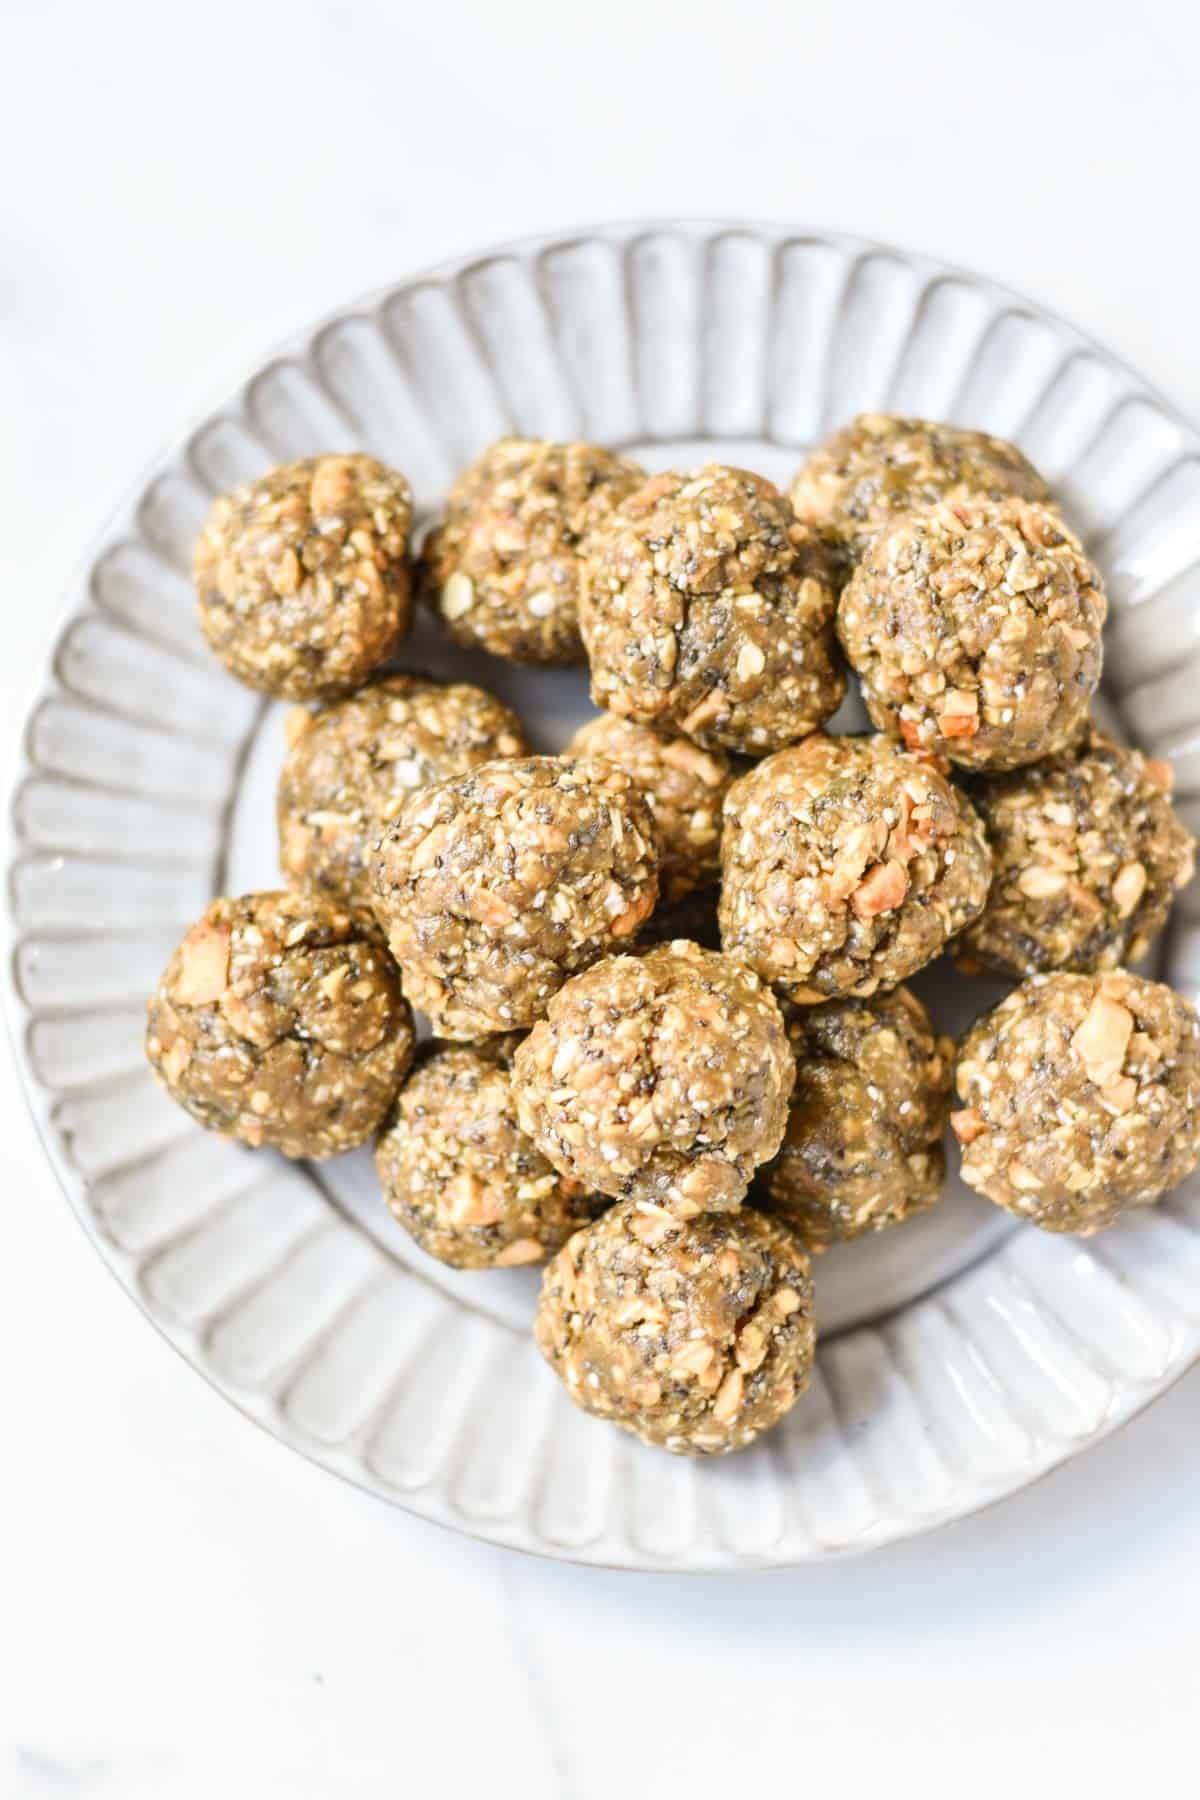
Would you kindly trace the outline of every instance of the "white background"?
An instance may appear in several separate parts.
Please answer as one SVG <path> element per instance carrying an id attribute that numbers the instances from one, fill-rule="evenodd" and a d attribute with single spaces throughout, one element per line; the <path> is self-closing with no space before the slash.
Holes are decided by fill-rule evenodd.
<path id="1" fill-rule="evenodd" d="M 0 1248 L 0 1795 L 170 1800 L 493 1793 L 565 1800 L 770 1793 L 963 1795 L 1193 1792 L 1200 1681 L 1200 1373 L 1116 1438 L 987 1516 L 858 1563 L 738 1580 L 605 1575 L 538 1564 L 448 1536 L 343 1488 L 246 1424 L 154 1335 L 96 1261 L 43 1164 L 6 1062 L 0 1090 L 5 1176 Z M 1195 208 L 1200 14 L 1176 5 L 764 0 L 323 2 L 0 0 L 0 717 L 11 738 L 63 583 L 110 500 L 198 404 L 292 324 L 437 259 L 514 234 L 612 217 L 682 213 L 778 218 L 889 239 L 977 267 L 1065 311 L 1200 415 Z"/>

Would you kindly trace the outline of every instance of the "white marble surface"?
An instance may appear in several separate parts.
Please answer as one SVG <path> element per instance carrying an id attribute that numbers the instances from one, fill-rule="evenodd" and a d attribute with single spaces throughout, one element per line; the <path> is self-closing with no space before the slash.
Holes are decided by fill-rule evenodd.
<path id="1" fill-rule="evenodd" d="M 539 1565 L 441 1534 L 341 1487 L 246 1425 L 166 1348 L 107 1278 L 51 1183 L 6 1064 L 0 1074 L 7 1228 L 0 1265 L 0 1397 L 6 1429 L 0 1569 L 0 1796 L 132 1800 L 485 1791 L 567 1800 L 652 1792 L 661 1800 L 759 1790 L 990 1796 L 1071 1785 L 1103 1799 L 1154 1783 L 1189 1792 L 1199 1681 L 1200 1372 L 1114 1440 L 989 1515 L 865 1561 L 782 1576 L 713 1581 L 605 1575 Z M 804 220 L 913 244 L 1028 288 L 1110 342 L 1198 415 L 1200 366 L 1192 352 L 1199 257 L 1181 176 L 1196 163 L 1200 22 L 1189 9 L 1015 2 L 1002 10 L 936 5 L 610 0 L 598 8 L 443 0 L 437 6 L 212 0 L 202 7 L 5 0 L 0 19 L 0 578 L 5 629 L 0 716 L 11 737 L 61 585 L 111 497 L 198 403 L 284 329 L 336 300 L 462 248 L 581 219 L 687 211 Z"/>

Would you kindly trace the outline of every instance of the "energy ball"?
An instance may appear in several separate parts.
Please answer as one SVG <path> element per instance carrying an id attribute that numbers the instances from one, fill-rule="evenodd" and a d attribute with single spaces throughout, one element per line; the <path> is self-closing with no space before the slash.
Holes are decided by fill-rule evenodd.
<path id="1" fill-rule="evenodd" d="M 681 1454 L 721 1454 L 744 1447 L 782 1418 L 808 1383 L 815 1343 L 809 1261 L 798 1241 L 778 1221 L 751 1211 L 680 1221 L 635 1201 L 619 1204 L 570 1239 L 546 1269 L 535 1327 L 536 1344 L 580 1407 L 629 1431 L 648 1444 Z"/>
<path id="2" fill-rule="evenodd" d="M 740 1205 L 756 1166 L 773 1155 L 781 1142 L 796 1068 L 775 998 L 750 972 L 718 953 L 681 939 L 638 955 L 610 957 L 565 985 L 515 1054 L 514 1086 L 520 1123 L 555 1167 L 590 1190 L 644 1201 L 661 1212 L 684 1218 Z"/>
<path id="3" fill-rule="evenodd" d="M 270 1145 L 290 1157 L 326 1158 L 359 1146 L 379 1128 L 412 1061 L 415 1039 L 396 968 L 374 928 L 308 893 L 268 892 L 215 900 L 173 953 L 148 1009 L 146 1052 L 154 1071 L 172 1097 L 203 1126 L 252 1146 Z"/>
<path id="4" fill-rule="evenodd" d="M 987 894 L 992 864 L 982 825 L 970 804 L 929 759 L 906 753 L 885 739 L 819 735 L 767 759 L 733 784 L 726 799 L 720 920 L 723 948 L 749 965 L 793 1003 L 812 1004 L 847 995 L 865 997 L 900 984 L 941 952 L 947 942 L 981 912 Z"/>
<path id="5" fill-rule="evenodd" d="M 217 500 L 194 550 L 194 571 L 203 634 L 228 671 L 256 690 L 295 700 L 329 698 L 356 688 L 391 654 L 408 629 L 412 609 L 408 555 L 412 497 L 406 478 L 365 455 L 317 457 L 284 465 Z"/>
<path id="6" fill-rule="evenodd" d="M 316 888 L 347 904 L 370 905 L 370 885 L 366 866 L 367 852 L 415 789 L 466 774 L 494 759 L 528 754 L 521 723 L 509 709 L 480 688 L 464 683 L 447 684 L 398 673 L 315 713 L 298 706 L 284 721 L 289 745 L 276 795 L 281 869 L 291 884 Z"/>
<path id="7" fill-rule="evenodd" d="M 868 1001 L 851 999 L 791 1014 L 787 1028 L 798 1062 L 797 1080 L 782 1149 L 761 1177 L 764 1202 L 790 1225 L 810 1251 L 901 1223 L 936 1202 L 946 1168 L 942 1141 L 949 1109 L 953 1042 L 937 1035 L 923 1006 L 909 990 L 903 987 Z"/>
<path id="8" fill-rule="evenodd" d="M 514 1039 L 495 1039 L 480 1045 L 434 1045 L 406 1082 L 376 1149 L 376 1165 L 386 1201 L 393 1215 L 427 1253 L 456 1268 L 505 1267 L 540 1262 L 594 1215 L 602 1203 L 553 1169 L 518 1125 L 509 1072 Z"/>
<path id="9" fill-rule="evenodd" d="M 654 476 L 622 503 L 591 541 L 579 613 L 596 704 L 640 724 L 683 733 L 701 744 L 760 754 L 803 738 L 837 708 L 846 689 L 833 635 L 834 598 L 826 550 L 770 482 L 747 471 L 711 464 L 694 475 L 671 473 Z"/>
<path id="10" fill-rule="evenodd" d="M 444 519 L 424 542 L 421 585 L 455 642 L 524 664 L 574 664 L 584 660 L 578 622 L 580 559 L 589 532 L 646 477 L 639 465 L 596 446 L 507 438 L 493 445 L 459 477 L 450 492 Z"/>
<path id="11" fill-rule="evenodd" d="M 564 980 L 636 934 L 653 910 L 658 892 L 658 857 L 649 807 L 633 778 L 610 763 L 583 758 L 532 757 L 491 763 L 472 774 L 413 794 L 370 854 L 373 909 L 385 928 L 411 1004 L 428 1013 L 439 1036 L 471 1040 L 527 1026 L 539 1019 Z"/>
<path id="12" fill-rule="evenodd" d="M 993 853 L 994 879 L 984 911 L 960 939 L 961 962 L 1018 977 L 1056 969 L 1088 973 L 1138 961 L 1164 924 L 1175 894 L 1194 872 L 1194 839 L 1174 814 L 1169 797 L 1173 774 L 1168 763 L 1148 760 L 1093 730 L 1070 749 L 1049 760 L 974 784 L 972 796 L 986 828 Z"/>
<path id="13" fill-rule="evenodd" d="M 600 715 L 579 729 L 567 747 L 567 754 L 606 758 L 630 774 L 644 793 L 654 820 L 662 860 L 660 872 L 663 900 L 674 901 L 718 877 L 723 798 L 734 776 L 729 760 L 721 751 L 705 750 L 688 739 L 668 736 L 610 713 Z"/>
<path id="14" fill-rule="evenodd" d="M 1098 574 L 1054 508 L 1018 499 L 942 504 L 902 516 L 876 538 L 841 594 L 837 628 L 849 660 L 861 678 L 867 710 L 876 726 L 909 745 L 940 753 L 966 767 L 990 771 L 1017 767 L 1061 751 L 1081 730 L 1102 669 L 1101 631 L 1107 609 Z"/>
<path id="15" fill-rule="evenodd" d="M 960 1047 L 955 1083 L 964 1106 L 950 1118 L 962 1146 L 962 1177 L 979 1193 L 1046 1230 L 1090 1235 L 1111 1225 L 1125 1208 L 1149 1204 L 1184 1179 L 1200 1161 L 1200 1025 L 1194 1007 L 1168 987 L 1119 970 L 1097 975 L 1059 973 L 1030 977 L 970 1031 Z"/>
<path id="16" fill-rule="evenodd" d="M 984 433 L 930 421 L 880 414 L 861 414 L 815 450 L 796 475 L 789 493 L 797 518 L 829 535 L 840 548 L 839 564 L 845 575 L 866 552 L 875 536 L 899 514 L 943 501 L 954 503 L 975 498 L 1001 500 L 1009 496 L 1035 501 L 1049 501 L 1049 490 L 1040 475 L 1012 443 Z"/>

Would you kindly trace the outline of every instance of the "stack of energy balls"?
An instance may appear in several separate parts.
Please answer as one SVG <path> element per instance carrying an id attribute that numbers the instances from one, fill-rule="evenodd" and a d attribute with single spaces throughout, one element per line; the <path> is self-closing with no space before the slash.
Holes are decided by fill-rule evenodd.
<path id="1" fill-rule="evenodd" d="M 743 1446 L 784 1415 L 805 1386 L 814 1353 L 811 1254 L 912 1218 L 941 1193 L 947 1116 L 960 1144 L 963 1177 L 982 1194 L 1050 1231 L 1094 1232 L 1174 1185 L 1200 1161 L 1200 1026 L 1189 1004 L 1133 972 L 1193 869 L 1193 843 L 1170 807 L 1171 770 L 1107 739 L 1090 721 L 1106 606 L 1100 579 L 1036 472 L 1011 444 L 937 423 L 864 415 L 811 455 L 786 498 L 762 476 L 728 466 L 654 475 L 596 446 L 503 440 L 464 473 L 414 559 L 408 483 L 364 454 L 286 465 L 217 502 L 195 553 L 201 620 L 215 653 L 245 683 L 293 701 L 277 804 L 284 890 L 215 901 L 174 953 L 151 1003 L 146 1050 L 170 1093 L 206 1127 L 295 1156 L 327 1157 L 373 1139 L 385 1202 L 424 1251 L 459 1269 L 548 1262 L 534 1331 L 541 1350 L 579 1405 L 672 1452 L 719 1453 Z M 415 593 L 457 643 L 528 665 L 588 663 L 598 714 L 559 756 L 532 756 L 515 714 L 482 689 L 396 670 Z M 949 947 L 958 965 L 1018 983 L 955 1047 L 904 983 Z M 858 675 L 874 735 L 823 733 L 845 692 L 844 661 Z M 430 1021 L 434 1039 L 417 1051 L 413 1007 Z"/>

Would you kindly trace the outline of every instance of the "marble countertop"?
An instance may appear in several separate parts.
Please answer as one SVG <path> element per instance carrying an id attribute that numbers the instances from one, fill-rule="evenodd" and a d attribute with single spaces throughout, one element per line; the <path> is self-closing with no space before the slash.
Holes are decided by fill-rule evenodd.
<path id="1" fill-rule="evenodd" d="M 195 1800 L 475 1791 L 550 1800 L 704 1800 L 736 1790 L 880 1793 L 908 1783 L 933 1799 L 1081 1786 L 1096 1800 L 1190 1766 L 1200 1682 L 1195 1615 L 1200 1576 L 1200 1371 L 1123 1432 L 1011 1502 L 942 1533 L 854 1563 L 734 1580 L 620 1576 L 541 1564 L 446 1535 L 349 1490 L 268 1440 L 184 1367 L 109 1280 L 54 1187 L 6 1060 L 0 1074 L 8 1227 L 0 1270 L 0 1390 L 8 1444 L 0 1557 L 0 1794 L 18 1799 Z M 1200 18 L 1181 9 L 1011 3 L 999 12 L 920 1 L 780 8 L 773 0 L 564 8 L 527 0 L 444 0 L 434 9 L 340 0 L 215 0 L 188 13 L 128 0 L 13 0 L 3 9 L 6 92 L 0 127 L 0 562 L 5 630 L 0 715 L 11 740 L 62 588 L 88 537 L 149 453 L 282 331 L 348 295 L 477 244 L 579 220 L 683 212 L 796 219 L 914 245 L 1030 290 L 1109 343 L 1200 416 L 1194 316 L 1200 258 L 1182 177 L 1196 163 Z"/>

